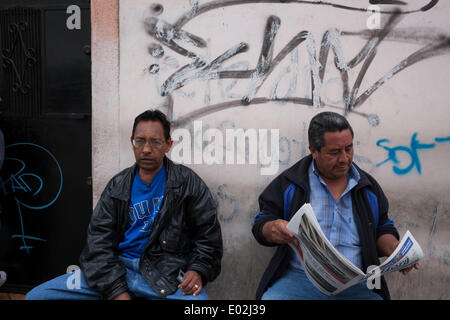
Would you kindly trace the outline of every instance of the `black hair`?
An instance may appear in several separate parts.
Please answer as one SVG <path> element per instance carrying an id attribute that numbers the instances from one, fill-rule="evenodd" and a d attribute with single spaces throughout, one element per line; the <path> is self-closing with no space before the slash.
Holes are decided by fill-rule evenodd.
<path id="1" fill-rule="evenodd" d="M 170 123 L 165 115 L 165 114 L 158 110 L 146 110 L 135 118 L 132 131 L 132 137 L 134 137 L 135 130 L 139 122 L 144 121 L 150 121 L 159 122 L 162 124 L 164 132 L 164 136 L 166 140 L 170 139 Z"/>
<path id="2" fill-rule="evenodd" d="M 310 147 L 313 147 L 319 151 L 325 145 L 324 136 L 325 132 L 334 132 L 349 129 L 353 139 L 354 135 L 353 129 L 346 118 L 339 114 L 334 112 L 322 112 L 312 117 L 308 130 L 308 135 L 309 143 Z"/>

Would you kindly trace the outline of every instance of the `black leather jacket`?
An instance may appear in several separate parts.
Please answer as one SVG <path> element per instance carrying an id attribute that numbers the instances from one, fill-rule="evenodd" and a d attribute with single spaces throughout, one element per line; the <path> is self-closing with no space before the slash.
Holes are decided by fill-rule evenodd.
<path id="1" fill-rule="evenodd" d="M 207 186 L 196 173 L 187 167 L 174 163 L 166 157 L 164 161 L 167 179 L 163 205 L 154 223 L 153 230 L 140 261 L 140 271 L 153 290 L 162 298 L 175 292 L 179 283 L 176 278 L 180 270 L 196 270 L 202 275 L 203 286 L 217 277 L 221 270 L 221 261 L 223 250 L 221 231 L 216 212 L 216 205 Z M 98 202 L 92 216 L 87 232 L 87 241 L 80 257 L 80 266 L 89 286 L 101 292 L 105 299 L 110 299 L 128 290 L 125 278 L 126 271 L 119 257 L 118 245 L 123 239 L 123 235 L 129 226 L 129 205 L 132 182 L 137 169 L 135 165 L 120 172 L 109 181 Z"/>

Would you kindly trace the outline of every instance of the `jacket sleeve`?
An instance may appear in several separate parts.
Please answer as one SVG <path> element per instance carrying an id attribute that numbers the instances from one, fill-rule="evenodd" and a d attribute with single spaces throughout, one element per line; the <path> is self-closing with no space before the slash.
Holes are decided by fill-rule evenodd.
<path id="1" fill-rule="evenodd" d="M 378 205 L 379 209 L 378 212 L 379 216 L 378 219 L 378 223 L 376 227 L 376 239 L 385 234 L 391 234 L 397 238 L 398 241 L 399 237 L 399 234 L 396 228 L 395 228 L 393 220 L 390 219 L 388 214 L 389 210 L 389 205 L 388 200 L 383 191 L 375 179 L 372 178 L 371 181 L 375 187 L 377 195 L 378 201 Z"/>
<path id="2" fill-rule="evenodd" d="M 284 219 L 283 212 L 284 203 L 283 202 L 283 196 L 282 179 L 281 174 L 271 182 L 260 195 L 258 200 L 259 202 L 260 211 L 254 219 L 254 223 L 252 228 L 252 232 L 255 238 L 261 245 L 268 246 L 275 246 L 278 245 L 267 241 L 262 234 L 262 229 L 265 223 L 271 221 L 279 219 Z"/>
<path id="3" fill-rule="evenodd" d="M 188 263 L 187 269 L 199 272 L 202 276 L 203 285 L 210 281 L 212 281 L 221 273 L 221 261 L 223 253 L 223 244 L 220 224 L 217 217 L 217 205 L 205 183 L 194 173 L 192 173 L 190 190 L 191 194 L 187 202 L 187 222 L 191 232 L 192 248 Z"/>
<path id="4" fill-rule="evenodd" d="M 117 210 L 114 201 L 118 201 L 111 197 L 109 193 L 111 182 L 110 181 L 101 196 L 93 212 L 87 232 L 87 239 L 86 244 L 80 256 L 80 265 L 87 282 L 90 287 L 97 290 L 102 293 L 105 299 L 111 299 L 121 293 L 129 290 L 125 279 L 126 270 L 118 256 L 117 248 L 119 240 L 119 236 L 117 232 Z"/>

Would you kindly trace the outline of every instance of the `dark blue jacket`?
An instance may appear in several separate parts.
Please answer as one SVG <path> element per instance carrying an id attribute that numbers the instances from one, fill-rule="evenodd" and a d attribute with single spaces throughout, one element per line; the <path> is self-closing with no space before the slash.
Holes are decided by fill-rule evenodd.
<path id="1" fill-rule="evenodd" d="M 388 215 L 388 201 L 381 188 L 374 178 L 354 164 L 360 175 L 360 181 L 351 191 L 353 211 L 362 249 L 362 265 L 364 273 L 370 265 L 379 265 L 380 263 L 376 247 L 376 241 L 382 234 L 392 234 L 399 240 L 399 235 Z M 259 243 L 266 246 L 274 246 L 278 245 L 266 241 L 262 234 L 263 225 L 267 222 L 279 219 L 290 220 L 302 205 L 309 202 L 310 191 L 308 169 L 313 159 L 310 154 L 282 173 L 269 184 L 259 197 L 260 213 L 256 216 L 252 230 L 254 236 Z M 256 299 L 260 299 L 266 289 L 280 277 L 289 262 L 289 245 L 279 245 L 275 253 L 263 275 L 256 293 Z M 375 291 L 385 299 L 391 299 L 388 290 L 384 277 L 381 277 L 381 289 Z"/>

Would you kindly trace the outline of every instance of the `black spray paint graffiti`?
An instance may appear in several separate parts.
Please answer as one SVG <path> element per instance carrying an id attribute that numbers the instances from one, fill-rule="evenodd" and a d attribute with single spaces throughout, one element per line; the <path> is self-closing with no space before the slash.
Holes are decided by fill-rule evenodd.
<path id="1" fill-rule="evenodd" d="M 197 1 L 191 1 L 192 10 L 183 15 L 173 25 L 154 17 L 147 18 L 144 23 L 147 33 L 162 44 L 181 55 L 192 59 L 191 63 L 182 66 L 165 80 L 159 91 L 161 95 L 167 97 L 168 116 L 172 119 L 173 127 L 178 127 L 203 116 L 233 107 L 262 104 L 277 101 L 316 107 L 325 106 L 341 109 L 341 107 L 322 102 L 320 94 L 330 50 L 334 56 L 334 63 L 341 76 L 343 90 L 344 114 L 351 112 L 366 117 L 372 126 L 378 125 L 379 120 L 376 115 L 363 113 L 357 110 L 371 95 L 396 74 L 416 63 L 435 56 L 450 53 L 450 36 L 441 34 L 432 34 L 435 30 L 419 35 L 417 30 L 394 32 L 394 28 L 405 14 L 429 10 L 439 2 L 432 1 L 419 9 L 407 11 L 381 11 L 391 14 L 383 29 L 377 30 L 366 30 L 358 32 L 348 32 L 330 28 L 323 36 L 318 57 L 316 51 L 315 39 L 309 31 L 301 31 L 293 38 L 274 56 L 273 49 L 281 19 L 272 15 L 267 19 L 262 46 L 256 67 L 251 70 L 224 70 L 223 63 L 235 56 L 249 50 L 249 46 L 241 41 L 210 62 L 177 44 L 175 40 L 185 42 L 198 48 L 207 48 L 207 41 L 181 29 L 184 24 L 201 14 L 214 9 L 241 4 L 253 3 L 256 1 L 212 1 L 200 6 Z M 214 79 L 251 79 L 246 93 L 240 99 L 204 106 L 176 119 L 173 118 L 173 92 L 196 80 L 211 80 Z M 279 98 L 274 95 L 267 97 L 256 96 L 260 87 L 283 59 L 302 43 L 306 43 L 311 75 L 311 97 L 287 97 Z M 422 48 L 405 58 L 366 90 L 358 96 L 361 83 L 377 53 L 377 48 L 385 38 L 392 41 L 405 40 L 423 44 Z M 348 62 L 344 61 L 343 51 L 340 39 L 344 36 L 358 36 L 368 40 L 357 55 Z M 285 1 L 290 3 L 305 4 L 328 5 L 336 8 L 361 11 L 361 8 L 354 8 L 333 3 L 302 1 Z M 361 64 L 362 65 L 354 84 L 350 86 L 348 72 Z M 152 45 L 151 55 L 161 56 L 162 49 L 160 45 Z M 152 64 L 152 72 L 156 73 L 158 69 Z M 261 1 L 267 3 L 277 3 L 277 1 Z"/>
<path id="2" fill-rule="evenodd" d="M 239 211 L 239 203 L 236 198 L 232 195 L 228 194 L 224 189 L 228 187 L 226 184 L 223 184 L 218 187 L 216 192 L 214 192 L 214 196 L 220 212 L 219 217 L 220 221 L 225 222 L 230 222 L 233 218 L 237 216 Z"/>
<path id="3" fill-rule="evenodd" d="M 437 232 L 438 226 L 438 216 L 441 215 L 442 217 L 442 205 L 438 202 L 435 207 L 433 211 L 432 219 L 429 234 L 426 251 L 428 258 L 434 258 L 441 259 L 446 265 L 450 266 L 450 250 L 445 250 L 441 257 L 437 251 L 434 245 L 435 241 L 435 236 Z"/>
<path id="4" fill-rule="evenodd" d="M 366 12 L 368 8 L 360 7 L 354 7 L 342 4 L 346 2 L 345 0 L 337 1 L 312 1 L 290 0 L 217 0 L 208 2 L 202 5 L 199 5 L 198 0 L 191 1 L 191 10 L 180 17 L 174 25 L 175 29 L 179 29 L 191 20 L 196 17 L 209 11 L 230 6 L 254 3 L 272 3 L 295 4 L 312 5 L 319 6 L 332 7 L 338 9 L 348 10 L 353 11 Z M 434 7 L 440 0 L 432 0 L 427 3 L 423 1 L 423 6 L 418 8 L 402 11 L 402 14 L 409 14 L 427 11 Z M 402 1 L 382 0 L 370 0 L 368 4 L 399 5 L 406 5 L 408 4 Z M 388 14 L 393 13 L 393 10 L 380 10 L 380 13 Z"/>
<path id="5" fill-rule="evenodd" d="M 442 261 L 445 265 L 450 266 L 450 250 L 440 248 L 436 248 L 436 236 L 441 230 L 441 232 L 445 230 L 445 228 L 439 228 L 440 224 L 438 223 L 439 219 L 446 215 L 445 211 L 446 211 L 441 202 L 436 202 L 436 204 L 431 207 L 431 219 L 430 219 L 428 236 L 426 242 L 424 239 L 422 249 L 423 249 L 427 259 L 431 259 L 435 260 Z M 416 221 L 412 221 L 407 218 L 409 214 L 397 215 L 395 211 L 394 212 L 390 211 L 390 216 L 395 222 L 396 228 L 400 230 L 413 230 L 422 227 Z"/>

